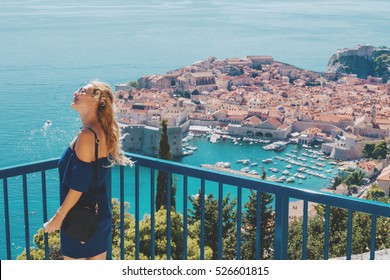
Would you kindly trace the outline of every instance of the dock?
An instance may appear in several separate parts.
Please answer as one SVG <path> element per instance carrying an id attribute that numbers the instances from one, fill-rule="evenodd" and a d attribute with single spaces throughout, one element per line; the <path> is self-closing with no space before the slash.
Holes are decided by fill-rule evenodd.
<path id="1" fill-rule="evenodd" d="M 210 164 L 201 164 L 201 167 L 224 172 L 229 173 L 236 175 L 251 177 L 258 179 L 261 179 L 261 175 L 248 174 L 248 173 L 237 170 L 235 170 L 228 168 L 221 167 Z M 267 177 L 266 181 L 268 179 Z"/>

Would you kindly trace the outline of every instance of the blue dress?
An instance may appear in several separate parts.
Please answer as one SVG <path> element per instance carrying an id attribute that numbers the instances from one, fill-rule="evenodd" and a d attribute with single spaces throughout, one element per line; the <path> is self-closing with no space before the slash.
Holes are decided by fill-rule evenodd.
<path id="1" fill-rule="evenodd" d="M 60 232 L 61 250 L 63 255 L 72 258 L 85 258 L 92 257 L 107 251 L 109 242 L 109 236 L 112 226 L 111 204 L 106 189 L 105 178 L 107 167 L 110 163 L 107 157 L 98 159 L 98 163 L 99 181 L 96 193 L 93 198 L 98 202 L 98 214 L 99 226 L 94 236 L 89 241 L 82 243 Z M 86 193 L 94 185 L 96 180 L 95 169 L 96 168 L 95 161 L 89 163 L 79 160 L 75 153 L 69 146 L 60 159 L 58 164 L 60 181 L 60 200 L 61 206 L 70 188 L 84 193 L 83 195 L 90 195 Z"/>

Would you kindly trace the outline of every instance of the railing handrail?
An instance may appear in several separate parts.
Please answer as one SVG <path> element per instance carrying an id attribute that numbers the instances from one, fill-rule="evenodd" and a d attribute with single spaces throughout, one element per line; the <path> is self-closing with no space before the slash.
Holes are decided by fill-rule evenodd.
<path id="1" fill-rule="evenodd" d="M 270 183 L 266 181 L 238 175 L 232 175 L 225 173 L 194 166 L 159 159 L 131 153 L 124 153 L 142 166 L 157 169 L 163 171 L 179 174 L 185 173 L 188 177 L 194 177 L 212 181 L 217 181 L 229 185 L 266 192 L 312 202 L 348 209 L 355 211 L 364 212 L 386 217 L 390 217 L 390 205 L 385 203 L 339 195 L 314 191 L 280 184 L 274 182 Z"/>
<path id="2" fill-rule="evenodd" d="M 308 203 L 312 202 L 326 205 L 324 220 L 325 225 L 324 250 L 324 259 L 328 259 L 330 234 L 330 207 L 337 207 L 348 210 L 347 260 L 351 258 L 352 231 L 352 216 L 354 211 L 371 214 L 370 258 L 375 260 L 375 248 L 376 222 L 378 217 L 390 217 L 390 204 L 321 192 L 313 191 L 280 184 L 242 175 L 238 175 L 184 164 L 131 153 L 125 154 L 136 162 L 134 170 L 135 180 L 134 190 L 135 200 L 135 258 L 139 260 L 140 248 L 140 215 L 139 211 L 140 207 L 139 193 L 140 187 L 140 168 L 150 169 L 151 179 L 151 216 L 154 220 L 153 207 L 155 194 L 154 187 L 154 175 L 156 171 L 160 171 L 183 176 L 184 211 L 183 216 L 187 216 L 186 196 L 188 198 L 188 178 L 201 179 L 201 185 L 200 194 L 202 198 L 205 194 L 205 181 L 218 182 L 218 193 L 219 201 L 222 201 L 223 185 L 230 185 L 237 188 L 237 210 L 236 231 L 237 235 L 236 252 L 236 259 L 241 259 L 241 233 L 243 204 L 242 197 L 243 189 L 249 189 L 257 191 L 257 200 L 259 201 L 262 192 L 273 194 L 275 198 L 274 254 L 274 259 L 288 259 L 289 198 L 304 200 L 303 221 L 303 235 L 307 239 Z M 45 170 L 58 169 L 58 158 L 55 158 L 3 168 L 0 168 L 0 177 L 3 181 L 5 213 L 7 252 L 7 258 L 11 260 L 11 248 L 10 219 L 8 195 L 8 178 L 23 176 L 23 194 L 25 226 L 26 257 L 30 260 L 30 242 L 28 204 L 28 193 L 27 174 L 41 172 L 42 180 L 43 212 L 43 221 L 47 221 L 46 194 L 46 179 Z M 200 231 L 200 258 L 204 260 L 205 246 L 205 208 L 204 200 L 201 200 Z M 124 227 L 124 168 L 120 166 L 121 238 L 123 247 Z M 167 225 L 171 224 L 170 180 L 170 175 L 166 183 L 167 189 Z M 166 257 L 171 259 L 171 229 L 168 225 L 166 234 L 167 246 Z M 112 173 L 109 169 L 106 175 L 108 192 L 112 194 Z M 219 203 L 219 232 L 222 233 L 222 204 Z M 45 259 L 49 258 L 48 236 L 45 234 Z M 307 256 L 306 250 L 307 243 L 302 248 L 302 256 L 305 260 Z M 219 237 L 218 250 L 223 250 L 222 241 Z M 260 235 L 260 225 L 256 226 L 256 235 Z M 183 237 L 186 241 L 188 232 L 183 230 Z M 121 248 L 121 259 L 124 259 L 124 247 Z M 256 244 L 256 252 L 260 250 L 260 242 Z M 154 244 L 155 236 L 151 234 L 151 243 Z M 260 215 L 260 208 L 257 204 L 257 215 Z M 257 255 L 257 260 L 261 255 Z M 108 251 L 111 252 L 111 246 Z"/>
<path id="3" fill-rule="evenodd" d="M 216 181 L 229 185 L 237 186 L 243 188 L 259 190 L 265 192 L 286 196 L 297 199 L 323 204 L 327 204 L 333 206 L 377 215 L 386 217 L 390 217 L 390 205 L 385 203 L 367 200 L 345 196 L 328 193 L 324 193 L 280 184 L 274 182 L 270 183 L 266 181 L 238 175 L 232 175 L 222 172 L 165 160 L 132 153 L 125 153 L 125 155 L 131 158 L 142 166 L 157 169 L 163 171 L 179 174 L 185 174 L 190 177 L 201 178 L 205 180 Z M 44 160 L 2 168 L 0 170 L 0 179 L 3 179 L 30 173 L 39 172 L 43 170 L 48 170 L 57 168 L 59 158 L 51 158 L 53 159 Z"/>
<path id="4" fill-rule="evenodd" d="M 0 179 L 4 179 L 6 178 L 18 176 L 30 173 L 41 172 L 39 171 L 54 169 L 58 167 L 58 162 L 59 158 L 51 158 L 53 159 L 49 159 L 38 161 L 17 165 L 1 168 L 0 169 Z"/>

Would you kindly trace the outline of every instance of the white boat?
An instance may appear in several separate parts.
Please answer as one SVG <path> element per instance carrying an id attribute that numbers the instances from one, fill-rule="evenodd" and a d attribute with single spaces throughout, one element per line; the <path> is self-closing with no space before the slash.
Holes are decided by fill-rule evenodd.
<path id="1" fill-rule="evenodd" d="M 230 168 L 231 166 L 232 165 L 228 162 L 224 162 L 220 161 L 222 162 L 217 162 L 215 165 L 215 166 L 225 168 Z"/>
<path id="2" fill-rule="evenodd" d="M 272 175 L 268 178 L 273 181 L 277 180 L 277 179 L 276 175 Z"/>
<path id="3" fill-rule="evenodd" d="M 284 176 L 282 176 L 278 179 L 281 181 L 285 181 L 286 179 L 286 177 Z"/>
<path id="4" fill-rule="evenodd" d="M 211 134 L 210 138 L 210 142 L 213 143 L 218 143 L 216 142 L 220 139 L 220 135 L 215 134 Z"/>
<path id="5" fill-rule="evenodd" d="M 241 169 L 241 171 L 246 173 L 249 172 L 249 167 L 245 167 Z"/>
<path id="6" fill-rule="evenodd" d="M 289 164 L 285 166 L 287 167 L 285 168 L 291 169 L 293 167 L 291 166 L 293 165 Z"/>
<path id="7" fill-rule="evenodd" d="M 254 167 L 258 165 L 258 164 L 259 163 L 255 162 L 250 165 L 253 167 Z"/>
<path id="8" fill-rule="evenodd" d="M 287 170 L 285 170 L 281 173 L 284 175 L 291 175 L 291 173 Z"/>
<path id="9" fill-rule="evenodd" d="M 183 151 L 183 156 L 192 155 L 193 153 L 193 151 Z"/>
<path id="10" fill-rule="evenodd" d="M 259 174 L 256 170 L 252 170 L 247 173 L 253 175 L 258 175 Z"/>
<path id="11" fill-rule="evenodd" d="M 293 177 L 289 177 L 286 181 L 287 183 L 291 183 L 295 181 L 295 178 Z"/>
<path id="12" fill-rule="evenodd" d="M 274 161 L 270 158 L 262 160 L 263 163 L 270 163 Z"/>

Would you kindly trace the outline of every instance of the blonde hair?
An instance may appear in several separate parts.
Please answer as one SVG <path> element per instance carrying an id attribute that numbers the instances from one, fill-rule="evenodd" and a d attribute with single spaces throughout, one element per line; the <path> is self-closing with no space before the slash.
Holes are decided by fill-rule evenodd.
<path id="1" fill-rule="evenodd" d="M 118 164 L 119 165 L 128 165 L 133 166 L 133 162 L 123 154 L 121 149 L 120 134 L 119 126 L 115 118 L 114 101 L 114 96 L 112 91 L 109 85 L 103 82 L 97 81 L 96 80 L 90 82 L 94 89 L 95 98 L 99 99 L 98 100 L 97 114 L 99 122 L 105 134 L 109 155 L 109 159 L 112 165 Z"/>

